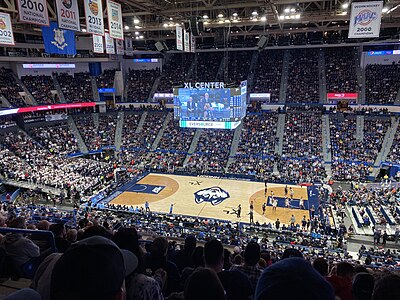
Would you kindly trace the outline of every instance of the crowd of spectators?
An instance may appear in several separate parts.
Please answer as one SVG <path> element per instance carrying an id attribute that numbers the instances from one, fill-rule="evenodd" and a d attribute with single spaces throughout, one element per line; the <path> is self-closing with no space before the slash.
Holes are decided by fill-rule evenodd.
<path id="1" fill-rule="evenodd" d="M 128 76 L 128 80 L 126 88 L 127 88 L 127 102 L 148 102 L 148 99 L 155 80 L 160 74 L 160 69 L 152 69 L 150 70 L 129 70 Z"/>
<path id="2" fill-rule="evenodd" d="M 359 91 L 358 86 L 355 61 L 355 52 L 354 48 L 343 48 L 339 47 L 337 48 L 325 48 L 325 63 L 326 85 L 326 89 L 328 93 L 354 93 Z"/>
<path id="3" fill-rule="evenodd" d="M 387 65 L 375 64 L 370 64 L 365 67 L 365 83 L 366 85 L 365 90 L 366 102 L 370 104 L 393 104 L 395 101 L 398 92 L 400 88 L 400 83 L 398 79 L 400 76 L 400 63 Z"/>
<path id="4" fill-rule="evenodd" d="M 400 131 L 399 128 L 396 132 L 394 137 L 392 146 L 388 155 L 386 159 L 386 161 L 398 164 L 400 164 L 400 149 L 398 145 L 400 145 Z"/>
<path id="5" fill-rule="evenodd" d="M 187 128 L 183 128 L 179 127 L 179 121 L 171 119 L 166 126 L 162 137 L 157 147 L 158 150 L 164 150 L 182 152 L 187 153 L 191 144 L 193 137 L 195 133 L 195 129 Z"/>
<path id="6" fill-rule="evenodd" d="M 62 155 L 67 155 L 73 153 L 78 152 L 78 146 L 76 140 L 74 136 L 70 131 L 68 125 L 58 125 L 60 126 L 38 127 L 33 127 L 30 129 L 30 133 L 34 140 L 38 142 L 43 146 L 48 149 L 50 153 Z"/>
<path id="7" fill-rule="evenodd" d="M 265 50 L 260 52 L 258 57 L 258 61 L 253 79 L 252 92 L 257 93 L 270 93 L 271 97 L 270 102 L 277 102 L 279 101 L 281 81 L 282 72 L 283 64 L 283 51 L 279 51 L 275 50 L 273 51 Z"/>
<path id="8" fill-rule="evenodd" d="M 163 67 L 163 69 L 160 82 L 157 89 L 157 93 L 173 93 L 173 87 L 178 86 L 182 86 L 185 81 L 188 77 L 188 73 L 194 57 L 194 55 L 190 53 L 176 53 L 171 55 L 167 62 Z"/>
<path id="9" fill-rule="evenodd" d="M 319 81 L 318 54 L 318 50 L 314 49 L 298 49 L 290 51 L 290 57 L 288 75 L 287 95 L 286 100 L 287 103 L 318 103 L 320 98 L 319 91 L 320 82 Z"/>
<path id="10" fill-rule="evenodd" d="M 59 83 L 66 102 L 88 102 L 93 101 L 93 94 L 91 80 L 90 76 L 88 72 L 82 72 L 78 73 L 71 75 L 67 73 L 60 73 L 55 75 Z"/>
<path id="11" fill-rule="evenodd" d="M 148 113 L 142 127 L 141 131 L 133 136 L 133 140 L 129 140 L 129 148 L 140 148 L 150 150 L 163 124 L 165 117 L 165 113 Z"/>
<path id="12" fill-rule="evenodd" d="M 213 82 L 217 80 L 221 80 L 222 78 L 217 78 L 220 65 L 224 58 L 224 53 L 222 52 L 208 53 L 210 52 L 200 52 L 196 53 L 197 57 L 197 62 L 196 67 L 192 75 L 192 79 L 195 81 L 204 82 Z M 222 73 L 221 76 L 222 77 Z"/>
<path id="13" fill-rule="evenodd" d="M 114 86 L 114 81 L 116 69 L 110 69 L 108 70 L 104 70 L 103 73 L 96 77 L 97 87 L 100 88 L 113 88 Z"/>
<path id="14" fill-rule="evenodd" d="M 136 134 L 135 133 L 142 115 L 140 114 L 125 114 L 124 117 L 124 122 L 122 130 L 121 143 L 121 148 L 127 149 L 134 148 L 134 142 Z"/>
<path id="15" fill-rule="evenodd" d="M 52 104 L 57 102 L 57 95 L 52 93 L 53 90 L 57 90 L 55 89 L 53 80 L 51 76 L 43 75 L 37 75 L 33 76 L 31 75 L 21 76 L 21 80 L 32 95 L 39 104 Z"/>
<path id="16" fill-rule="evenodd" d="M 225 53 L 224 62 L 224 82 L 229 84 L 233 84 L 235 86 L 239 86 L 241 81 L 247 80 L 249 74 L 250 68 L 251 63 L 254 52 L 252 51 L 233 51 Z"/>
<path id="17" fill-rule="evenodd" d="M 26 105 L 19 92 L 23 92 L 23 88 L 16 82 L 12 74 L 12 71 L 8 69 L 0 68 L 0 95 L 4 96 L 10 103 L 12 106 L 17 107 L 21 107 Z"/>

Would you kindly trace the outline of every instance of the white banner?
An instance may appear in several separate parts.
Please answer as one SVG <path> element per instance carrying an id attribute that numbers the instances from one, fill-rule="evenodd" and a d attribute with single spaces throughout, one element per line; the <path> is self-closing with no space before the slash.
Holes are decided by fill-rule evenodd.
<path id="1" fill-rule="evenodd" d="M 58 24 L 59 28 L 76 31 L 80 31 L 79 12 L 77 0 L 56 0 Z"/>
<path id="2" fill-rule="evenodd" d="M 39 25 L 44 26 L 49 26 L 49 20 L 46 0 L 18 0 L 18 6 L 19 18 L 21 22 Z"/>
<path id="3" fill-rule="evenodd" d="M 368 38 L 379 37 L 381 23 L 381 19 L 383 3 L 382 1 L 373 1 L 369 2 L 353 2 L 352 5 L 350 21 L 349 32 L 348 38 Z"/>
<path id="4" fill-rule="evenodd" d="M 176 49 L 179 50 L 183 50 L 183 38 L 182 27 L 180 25 L 176 25 Z"/>
<path id="5" fill-rule="evenodd" d="M 115 54 L 114 39 L 110 37 L 109 33 L 106 32 L 105 34 L 105 38 L 106 52 L 108 54 Z"/>
<path id="6" fill-rule="evenodd" d="M 86 21 L 87 28 L 87 32 L 90 33 L 103 36 L 104 34 L 104 26 L 103 15 L 102 4 L 101 0 L 84 0 L 85 17 Z"/>
<path id="7" fill-rule="evenodd" d="M 94 53 L 104 53 L 103 38 L 101 35 L 94 35 L 93 33 L 93 49 Z"/>
<path id="8" fill-rule="evenodd" d="M 116 40 L 116 51 L 118 55 L 124 55 L 124 45 L 122 40 Z"/>
<path id="9" fill-rule="evenodd" d="M 5 45 L 15 45 L 11 22 L 10 15 L 6 13 L 0 13 L 0 44 Z"/>
<path id="10" fill-rule="evenodd" d="M 108 0 L 107 3 L 107 10 L 109 29 L 110 36 L 115 39 L 123 40 L 124 38 L 123 29 L 121 4 L 115 2 L 110 0 Z"/>
<path id="11" fill-rule="evenodd" d="M 191 34 L 190 50 L 190 52 L 193 52 L 194 54 L 196 47 L 196 39 L 194 35 L 195 34 Z"/>
<path id="12" fill-rule="evenodd" d="M 184 31 L 184 51 L 186 52 L 190 52 L 190 36 L 189 31 L 188 33 L 185 29 Z"/>
<path id="13" fill-rule="evenodd" d="M 131 37 L 126 37 L 125 40 L 125 55 L 132 56 L 133 56 L 133 52 L 132 39 Z"/>

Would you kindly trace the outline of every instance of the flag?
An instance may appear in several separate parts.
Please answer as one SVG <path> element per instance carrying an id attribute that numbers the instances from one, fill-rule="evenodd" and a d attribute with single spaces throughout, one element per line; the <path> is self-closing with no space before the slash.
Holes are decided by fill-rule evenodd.
<path id="1" fill-rule="evenodd" d="M 57 22 L 51 22 L 49 27 L 42 27 L 42 32 L 45 48 L 46 53 L 53 54 L 59 54 L 76 55 L 75 32 L 68 30 L 58 28 Z"/>

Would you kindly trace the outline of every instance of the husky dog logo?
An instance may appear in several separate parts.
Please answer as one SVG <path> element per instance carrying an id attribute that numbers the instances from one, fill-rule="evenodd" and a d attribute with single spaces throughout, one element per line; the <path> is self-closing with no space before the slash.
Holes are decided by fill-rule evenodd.
<path id="1" fill-rule="evenodd" d="M 89 6 L 90 10 L 93 14 L 93 15 L 97 16 L 98 14 L 98 5 L 97 0 L 89 0 Z"/>
<path id="2" fill-rule="evenodd" d="M 360 11 L 354 20 L 354 25 L 359 25 L 357 24 L 364 26 L 368 25 L 373 21 L 377 19 L 377 13 L 367 9 Z"/>
<path id="3" fill-rule="evenodd" d="M 204 202 L 209 202 L 214 206 L 219 204 L 230 197 L 229 193 L 221 188 L 216 186 L 213 187 L 200 190 L 195 193 L 194 192 L 195 198 L 195 202 L 198 204 Z"/>
<path id="4" fill-rule="evenodd" d="M 58 48 L 58 49 L 62 50 L 69 45 L 66 42 L 65 44 L 64 30 L 60 29 L 53 29 L 54 33 L 54 41 L 51 42 L 51 44 L 52 44 Z"/>
<path id="5" fill-rule="evenodd" d="M 118 22 L 118 10 L 113 9 L 111 10 L 112 16 L 112 20 Z"/>
<path id="6" fill-rule="evenodd" d="M 4 30 L 6 28 L 6 24 L 4 20 L 2 19 L 0 19 L 0 29 Z"/>
<path id="7" fill-rule="evenodd" d="M 72 0 L 63 0 L 62 3 L 65 8 L 70 9 L 72 6 Z"/>

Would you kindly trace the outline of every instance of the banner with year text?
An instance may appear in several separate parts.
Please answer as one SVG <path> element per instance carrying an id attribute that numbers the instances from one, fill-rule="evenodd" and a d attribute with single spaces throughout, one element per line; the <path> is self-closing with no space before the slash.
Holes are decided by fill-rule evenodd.
<path id="1" fill-rule="evenodd" d="M 18 8 L 19 18 L 21 22 L 26 23 L 39 25 L 44 26 L 49 26 L 49 21 L 47 4 L 47 0 L 17 0 Z"/>
<path id="2" fill-rule="evenodd" d="M 105 34 L 105 38 L 106 52 L 108 54 L 115 54 L 114 39 L 110 37 L 109 33 L 106 32 Z"/>
<path id="3" fill-rule="evenodd" d="M 110 36 L 115 39 L 122 40 L 124 39 L 123 29 L 122 18 L 122 13 L 121 4 L 115 2 L 110 0 L 108 0 L 107 3 L 107 10 L 109 29 Z"/>
<path id="4" fill-rule="evenodd" d="M 104 53 L 103 37 L 99 35 L 93 35 L 93 49 L 94 53 Z"/>
<path id="5" fill-rule="evenodd" d="M 59 28 L 76 31 L 80 31 L 79 13 L 78 4 L 77 0 L 56 0 L 57 14 L 57 16 Z"/>
<path id="6" fill-rule="evenodd" d="M 5 45 L 15 45 L 14 38 L 11 21 L 10 16 L 9 14 L 5 13 L 0 13 L 0 44 Z"/>
<path id="7" fill-rule="evenodd" d="M 101 0 L 84 0 L 85 20 L 86 18 L 87 31 L 88 33 L 92 33 L 98 35 L 104 36 L 104 24 L 103 15 L 102 4 Z"/>
<path id="8" fill-rule="evenodd" d="M 381 22 L 382 11 L 383 3 L 382 1 L 372 1 L 370 2 L 353 2 L 352 4 L 349 31 L 348 38 L 366 38 L 379 37 Z"/>

